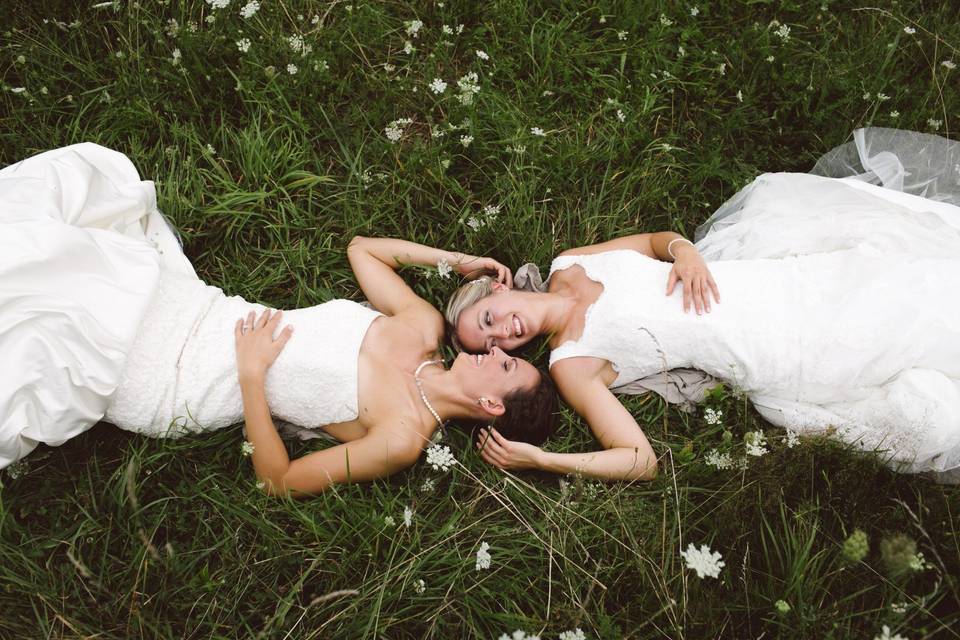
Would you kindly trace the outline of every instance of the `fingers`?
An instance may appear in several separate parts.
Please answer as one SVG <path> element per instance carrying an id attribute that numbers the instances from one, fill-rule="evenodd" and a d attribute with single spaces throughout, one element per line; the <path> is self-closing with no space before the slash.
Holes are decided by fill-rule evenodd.
<path id="1" fill-rule="evenodd" d="M 687 280 L 682 280 L 683 286 L 683 309 L 684 313 L 689 312 L 692 296 L 692 286 L 688 278 Z"/>
<path id="2" fill-rule="evenodd" d="M 668 296 L 672 293 L 675 288 L 678 281 L 677 274 L 675 268 L 672 268 L 669 275 L 668 280 L 666 291 L 666 295 Z"/>
<path id="3" fill-rule="evenodd" d="M 501 265 L 502 272 L 501 277 L 502 280 L 507 287 L 512 288 L 513 280 L 511 270 L 507 267 Z"/>
<path id="4" fill-rule="evenodd" d="M 276 310 L 272 315 L 266 325 L 270 327 L 271 329 L 275 329 L 278 325 L 283 313 L 282 310 Z"/>
<path id="5" fill-rule="evenodd" d="M 239 341 L 243 334 L 242 329 L 244 320 L 241 318 L 236 321 L 235 327 L 235 339 Z"/>
<path id="6" fill-rule="evenodd" d="M 720 296 L 718 287 L 712 277 L 713 276 L 708 276 L 708 282 L 709 286 L 713 293 L 715 301 L 718 303 L 720 302 Z"/>
<path id="7" fill-rule="evenodd" d="M 702 284 L 702 280 L 698 279 L 692 285 L 694 305 L 697 315 L 703 314 L 704 306 Z"/>
<path id="8" fill-rule="evenodd" d="M 488 429 L 478 442 L 477 447 L 480 452 L 482 458 L 489 463 L 504 469 L 508 466 L 509 454 L 500 443 L 497 439 L 497 435 L 492 429 Z M 506 442 L 501 435 L 501 441 Z"/>
<path id="9" fill-rule="evenodd" d="M 278 352 L 283 349 L 286 344 L 289 340 L 292 335 L 293 331 L 293 326 L 288 324 L 283 330 L 280 335 L 274 343 L 275 343 Z"/>
<path id="10" fill-rule="evenodd" d="M 261 328 L 266 326 L 270 318 L 271 311 L 269 308 L 265 308 L 261 314 L 259 319 L 258 319 L 256 324 L 257 328 Z"/>

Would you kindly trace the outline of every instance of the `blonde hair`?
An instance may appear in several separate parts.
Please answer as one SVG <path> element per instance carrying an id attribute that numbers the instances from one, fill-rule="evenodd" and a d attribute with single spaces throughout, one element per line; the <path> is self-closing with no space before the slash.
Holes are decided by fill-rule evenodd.
<path id="1" fill-rule="evenodd" d="M 449 301 L 444 314 L 448 325 L 448 331 L 453 345 L 459 352 L 465 349 L 457 336 L 457 325 L 460 315 L 468 308 L 480 300 L 492 294 L 494 280 L 488 276 L 483 276 L 461 286 L 454 292 Z"/>

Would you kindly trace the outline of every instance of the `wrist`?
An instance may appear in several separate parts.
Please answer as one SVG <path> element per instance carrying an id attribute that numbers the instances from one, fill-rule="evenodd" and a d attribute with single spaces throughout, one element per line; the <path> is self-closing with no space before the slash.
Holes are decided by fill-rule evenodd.
<path id="1" fill-rule="evenodd" d="M 698 255 L 699 253 L 693 243 L 686 238 L 678 237 L 670 241 L 667 246 L 667 254 L 675 261 L 680 257 L 684 255 L 689 255 L 691 252 Z"/>
<path id="2" fill-rule="evenodd" d="M 245 387 L 262 387 L 265 383 L 266 371 L 252 370 L 250 371 L 240 371 L 238 375 L 240 385 L 242 390 Z"/>

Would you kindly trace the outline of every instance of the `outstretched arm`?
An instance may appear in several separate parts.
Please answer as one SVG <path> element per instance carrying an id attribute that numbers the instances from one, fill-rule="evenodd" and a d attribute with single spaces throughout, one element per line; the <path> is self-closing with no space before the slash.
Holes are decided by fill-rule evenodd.
<path id="1" fill-rule="evenodd" d="M 266 372 L 292 333 L 291 327 L 285 328 L 276 341 L 272 337 L 279 325 L 280 311 L 270 316 L 267 309 L 256 322 L 251 312 L 246 322 L 239 320 L 235 329 L 238 371 L 248 438 L 254 447 L 252 458 L 255 472 L 268 494 L 301 497 L 319 493 L 335 483 L 360 482 L 387 476 L 413 464 L 420 455 L 422 444 L 403 434 L 416 433 L 399 422 L 396 429 L 385 429 L 357 440 L 291 460 L 272 420 L 265 393 Z"/>
<path id="2" fill-rule="evenodd" d="M 657 461 L 653 450 L 636 421 L 598 377 L 576 379 L 571 375 L 554 376 L 565 400 L 587 420 L 594 434 L 604 447 L 603 451 L 584 453 L 559 453 L 547 452 L 530 444 L 506 440 L 492 428 L 490 437 L 483 436 L 478 446 L 485 461 L 505 469 L 535 468 L 558 473 L 577 473 L 588 477 L 611 481 L 653 480 L 657 475 Z"/>
<path id="3" fill-rule="evenodd" d="M 716 302 L 720 302 L 719 290 L 705 262 L 694 245 L 678 233 L 666 231 L 660 232 L 628 235 L 608 241 L 563 251 L 560 255 L 582 255 L 593 254 L 616 250 L 635 250 L 651 258 L 675 263 L 668 277 L 666 294 L 671 295 L 679 282 L 683 284 L 683 309 L 687 312 L 692 304 L 698 314 L 710 310 L 710 299 L 711 293 Z"/>
<path id="4" fill-rule="evenodd" d="M 405 310 L 416 307 L 433 308 L 414 292 L 396 272 L 403 265 L 438 266 L 442 261 L 459 274 L 466 275 L 481 275 L 486 272 L 496 273 L 498 279 L 510 286 L 511 276 L 509 269 L 492 259 L 443 250 L 400 239 L 388 238 L 369 238 L 357 236 L 350 242 L 347 252 L 352 269 L 365 296 L 378 310 L 388 315 L 396 315 Z"/>

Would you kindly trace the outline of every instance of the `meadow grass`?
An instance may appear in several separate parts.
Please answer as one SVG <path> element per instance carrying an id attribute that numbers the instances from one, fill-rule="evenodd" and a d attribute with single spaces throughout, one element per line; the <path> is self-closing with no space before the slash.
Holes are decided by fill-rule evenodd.
<path id="1" fill-rule="evenodd" d="M 217 9 L 210 0 L 117 2 L 5 0 L 0 6 L 0 165 L 62 145 L 89 140 L 124 152 L 157 187 L 159 204 L 182 236 L 185 251 L 204 280 L 249 299 L 288 309 L 359 294 L 345 259 L 345 245 L 354 234 L 398 236 L 496 258 L 514 266 L 531 260 L 545 267 L 558 250 L 634 232 L 670 229 L 688 234 L 728 197 L 762 171 L 809 170 L 815 158 L 867 124 L 950 134 L 959 126 L 960 7 L 944 1 L 568 2 L 321 2 L 265 0 L 249 19 L 240 15 L 244 0 Z M 888 471 L 878 456 L 861 455 L 827 439 L 806 439 L 792 448 L 733 389 L 723 389 L 708 401 L 723 417 L 717 425 L 646 396 L 624 400 L 663 457 L 656 482 L 607 484 L 533 473 L 503 474 L 473 454 L 469 434 L 453 429 L 447 438 L 462 464 L 443 474 L 422 463 L 385 481 L 335 488 L 308 502 L 270 499 L 258 493 L 238 428 L 177 440 L 150 440 L 102 424 L 58 448 L 42 448 L 0 479 L 0 637 L 195 638 L 496 638 L 517 629 L 549 639 L 579 627 L 587 638 L 872 638 L 876 637 L 960 638 L 960 490 Z M 698 578 L 679 556 L 689 543 L 710 545 L 726 562 L 717 578 Z M 587 451 L 597 446 L 583 424 L 567 411 L 552 450 Z M 441 306 L 455 283 L 412 268 L 404 273 L 421 294 Z M 744 435 L 764 428 L 770 453 L 744 458 Z M 713 448 L 745 463 L 723 471 L 705 463 Z M 490 569 L 474 568 L 481 542 L 490 544 Z M 385 128 L 402 117 L 412 119 L 393 143 Z M 428 88 L 436 77 L 448 83 L 442 95 Z M 867 546 L 847 538 L 858 529 L 866 534 Z M 290 444 L 294 456 L 316 445 Z"/>

